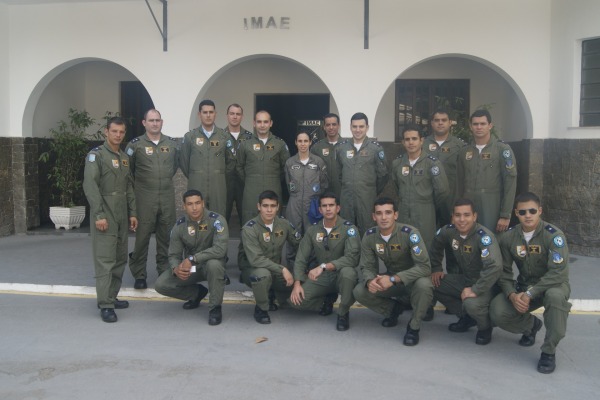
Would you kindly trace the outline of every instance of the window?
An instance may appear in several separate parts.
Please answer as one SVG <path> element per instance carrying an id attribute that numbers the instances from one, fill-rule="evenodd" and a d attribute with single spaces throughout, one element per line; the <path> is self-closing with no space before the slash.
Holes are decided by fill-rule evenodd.
<path id="1" fill-rule="evenodd" d="M 400 134 L 406 125 L 415 124 L 422 127 L 423 131 L 427 136 L 430 129 L 430 123 L 429 119 L 434 110 L 441 107 L 446 108 L 455 115 L 450 117 L 468 116 L 469 108 L 470 81 L 466 79 L 430 79 L 426 80 L 416 79 L 397 79 L 396 84 L 396 108 L 395 141 L 401 142 Z"/>
<path id="2" fill-rule="evenodd" d="M 600 126 L 600 39 L 594 39 L 588 40 L 582 42 L 582 62 L 581 85 L 580 110 L 580 127 L 593 126 Z"/>

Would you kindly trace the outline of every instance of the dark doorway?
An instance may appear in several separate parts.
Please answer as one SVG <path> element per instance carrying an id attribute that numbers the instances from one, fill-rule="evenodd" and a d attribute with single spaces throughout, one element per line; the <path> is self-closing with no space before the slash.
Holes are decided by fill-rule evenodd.
<path id="1" fill-rule="evenodd" d="M 149 94 L 142 83 L 138 81 L 121 81 L 120 87 L 121 116 L 127 120 L 128 124 L 126 137 L 124 142 L 127 142 L 138 136 L 144 134 L 145 130 L 142 124 L 144 113 L 148 110 L 155 107 Z"/>
<path id="2" fill-rule="evenodd" d="M 255 111 L 264 110 L 268 111 L 271 115 L 273 122 L 272 132 L 284 140 L 287 144 L 292 155 L 296 154 L 295 137 L 300 125 L 302 121 L 321 120 L 323 116 L 329 112 L 330 94 L 255 94 Z"/>

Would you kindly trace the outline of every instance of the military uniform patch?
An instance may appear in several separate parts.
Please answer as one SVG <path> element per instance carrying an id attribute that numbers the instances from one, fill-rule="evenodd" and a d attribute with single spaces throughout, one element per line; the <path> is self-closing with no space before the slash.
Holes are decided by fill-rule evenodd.
<path id="1" fill-rule="evenodd" d="M 560 248 L 564 247 L 564 239 L 560 236 L 555 236 L 553 239 L 553 243 L 558 247 Z"/>
<path id="2" fill-rule="evenodd" d="M 352 237 L 356 236 L 357 233 L 355 228 L 349 228 L 347 231 L 348 236 Z"/>
<path id="3" fill-rule="evenodd" d="M 302 234 L 301 236 L 300 232 L 296 231 L 294 235 L 294 236 L 296 240 L 300 240 L 302 238 Z"/>
<path id="4" fill-rule="evenodd" d="M 522 245 L 518 245 L 517 247 L 516 245 L 516 252 L 518 256 L 522 258 L 526 257 L 527 253 L 527 251 L 526 246 Z"/>
<path id="5" fill-rule="evenodd" d="M 380 152 L 379 150 L 378 157 L 379 159 L 383 161 L 385 157 L 384 152 L 382 149 Z"/>
<path id="6" fill-rule="evenodd" d="M 316 235 L 316 236 L 315 240 L 320 243 L 321 242 L 323 241 L 324 237 L 324 233 L 320 232 L 319 231 Z"/>
<path id="7" fill-rule="evenodd" d="M 169 152 L 170 152 L 170 148 L 167 146 L 161 146 L 160 149 L 160 151 L 164 153 Z"/>
<path id="8" fill-rule="evenodd" d="M 487 258 L 490 254 L 490 253 L 488 248 L 484 248 L 483 250 L 482 248 L 481 257 L 483 258 Z"/>
<path id="9" fill-rule="evenodd" d="M 400 251 L 401 249 L 401 245 L 399 244 L 390 244 L 390 247 L 391 251 Z"/>
<path id="10" fill-rule="evenodd" d="M 440 170 L 438 166 L 433 166 L 431 169 L 431 174 L 434 176 L 438 176 L 440 174 Z"/>
<path id="11" fill-rule="evenodd" d="M 261 145 L 257 143 L 253 144 L 253 150 L 255 151 L 259 151 L 261 149 Z"/>
<path id="12" fill-rule="evenodd" d="M 354 150 L 349 150 L 346 152 L 346 156 L 348 159 L 352 159 L 354 156 Z"/>
<path id="13" fill-rule="evenodd" d="M 95 162 L 96 156 L 95 154 L 89 154 L 88 157 L 88 162 Z"/>
<path id="14" fill-rule="evenodd" d="M 225 228 L 224 227 L 219 220 L 217 220 L 214 222 L 214 226 L 218 234 L 223 232 Z"/>
<path id="15" fill-rule="evenodd" d="M 314 184 L 312 187 L 313 192 L 317 193 L 317 191 L 318 193 L 320 189 L 320 185 L 318 184 Z"/>
<path id="16" fill-rule="evenodd" d="M 329 236 L 330 239 L 333 240 L 339 240 L 340 238 L 340 234 L 338 233 L 334 233 L 332 232 Z"/>
<path id="17" fill-rule="evenodd" d="M 532 254 L 541 254 L 541 246 L 539 245 L 529 245 L 528 248 L 529 253 Z"/>
<path id="18" fill-rule="evenodd" d="M 204 144 L 204 138 L 196 138 L 196 145 L 201 146 Z"/>
<path id="19" fill-rule="evenodd" d="M 511 158 L 511 154 L 510 150 L 506 149 L 508 150 L 504 150 L 502 154 L 505 159 Z"/>
<path id="20" fill-rule="evenodd" d="M 270 232 L 264 232 L 263 235 L 263 240 L 266 242 L 270 242 Z"/>
<path id="21" fill-rule="evenodd" d="M 284 234 L 283 230 L 278 231 L 274 232 L 275 237 L 282 237 Z"/>
<path id="22" fill-rule="evenodd" d="M 382 254 L 386 253 L 385 252 L 385 248 L 384 244 L 378 243 L 376 245 L 376 249 L 377 253 Z"/>
<path id="23" fill-rule="evenodd" d="M 213 140 L 215 141 L 210 141 L 210 147 L 218 147 L 220 146 L 220 142 L 217 140 Z"/>
<path id="24" fill-rule="evenodd" d="M 472 253 L 472 246 L 468 245 L 463 245 L 463 252 L 466 253 Z"/>
<path id="25" fill-rule="evenodd" d="M 115 168 L 119 168 L 119 160 L 113 159 L 112 160 L 112 166 Z"/>
<path id="26" fill-rule="evenodd" d="M 189 226 L 187 227 L 188 233 L 191 236 L 195 236 L 196 231 L 194 227 L 193 226 Z"/>
<path id="27" fill-rule="evenodd" d="M 467 151 L 465 157 L 466 160 L 471 160 L 473 156 L 473 152 L 471 151 Z"/>
<path id="28" fill-rule="evenodd" d="M 450 153 L 450 148 L 448 147 L 442 147 L 441 150 L 442 153 Z"/>
<path id="29" fill-rule="evenodd" d="M 229 139 L 228 141 L 227 139 L 226 146 L 227 148 L 231 148 L 233 145 L 231 139 Z"/>
<path id="30" fill-rule="evenodd" d="M 128 160 L 122 160 L 122 164 L 124 167 L 128 167 Z"/>
<path id="31" fill-rule="evenodd" d="M 412 249 L 415 255 L 419 256 L 422 252 L 422 249 L 417 245 L 412 248 Z"/>
<path id="32" fill-rule="evenodd" d="M 481 153 L 481 159 L 486 160 L 491 160 L 491 153 Z"/>
<path id="33" fill-rule="evenodd" d="M 437 144 L 431 143 L 429 145 L 429 149 L 430 151 L 434 151 L 437 150 L 437 146 L 438 148 Z"/>
<path id="34" fill-rule="evenodd" d="M 154 151 L 152 147 L 145 147 L 145 154 L 148 155 L 153 155 Z"/>
<path id="35" fill-rule="evenodd" d="M 422 169 L 414 169 L 414 175 L 417 176 L 423 176 L 424 174 L 424 170 Z"/>
<path id="36" fill-rule="evenodd" d="M 208 231 L 208 225 L 206 224 L 200 224 L 199 227 L 199 231 Z"/>
<path id="37" fill-rule="evenodd" d="M 555 264 L 559 264 L 563 262 L 564 260 L 561 255 L 557 252 L 553 252 L 552 257 L 553 261 Z"/>
<path id="38" fill-rule="evenodd" d="M 421 240 L 418 234 L 416 233 L 414 233 L 409 236 L 409 239 L 412 244 L 416 244 L 420 242 Z"/>
<path id="39" fill-rule="evenodd" d="M 292 165 L 291 168 L 293 170 L 300 170 L 301 166 L 296 164 L 297 165 Z"/>
<path id="40" fill-rule="evenodd" d="M 408 176 L 410 172 L 410 167 L 408 166 L 403 166 L 402 169 L 402 175 L 404 176 Z"/>
<path id="41" fill-rule="evenodd" d="M 273 145 L 266 145 L 266 150 L 269 151 L 273 151 L 275 148 L 275 146 Z"/>
<path id="42" fill-rule="evenodd" d="M 329 156 L 329 150 L 328 148 L 324 148 L 323 150 L 322 148 L 322 155 L 325 156 Z"/>
<path id="43" fill-rule="evenodd" d="M 485 235 L 481 237 L 481 244 L 485 246 L 488 246 L 492 244 L 492 239 L 489 235 Z"/>
<path id="44" fill-rule="evenodd" d="M 134 152 L 135 151 L 131 148 L 128 148 L 126 152 L 128 154 L 126 155 L 132 156 Z"/>
<path id="45" fill-rule="evenodd" d="M 459 244 L 458 240 L 454 239 L 452 239 L 452 246 L 453 250 L 458 250 L 459 248 Z"/>

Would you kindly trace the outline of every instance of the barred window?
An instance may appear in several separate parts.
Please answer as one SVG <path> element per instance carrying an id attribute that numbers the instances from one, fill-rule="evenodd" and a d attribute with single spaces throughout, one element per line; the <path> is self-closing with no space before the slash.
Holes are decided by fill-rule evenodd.
<path id="1" fill-rule="evenodd" d="M 580 121 L 579 125 L 582 127 L 596 126 L 600 126 L 600 38 L 598 39 L 588 40 L 582 41 L 582 61 L 581 84 L 580 107 Z"/>

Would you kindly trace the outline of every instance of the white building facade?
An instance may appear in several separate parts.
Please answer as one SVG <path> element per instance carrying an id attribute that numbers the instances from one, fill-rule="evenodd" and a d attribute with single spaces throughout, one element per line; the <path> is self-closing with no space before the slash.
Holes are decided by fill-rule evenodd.
<path id="1" fill-rule="evenodd" d="M 343 136 L 349 136 L 349 117 L 360 110 L 370 117 L 370 132 L 394 152 L 398 118 L 397 80 L 467 80 L 469 111 L 488 103 L 501 139 L 511 143 L 519 157 L 520 187 L 541 193 L 549 215 L 560 226 L 562 221 L 575 224 L 565 231 L 584 254 L 594 254 L 600 223 L 597 215 L 600 177 L 600 126 L 580 127 L 582 63 L 582 41 L 600 38 L 600 2 L 595 0 L 416 1 L 394 0 L 307 0 L 300 2 L 277 0 L 147 0 L 70 0 L 0 0 L 0 108 L 6 112 L 0 123 L 0 167 L 10 164 L 0 182 L 11 189 L 2 194 L 6 206 L 0 212 L 3 234 L 21 233 L 40 224 L 31 201 L 40 195 L 34 184 L 36 139 L 48 136 L 48 130 L 67 117 L 68 108 L 84 109 L 97 119 L 107 111 L 122 111 L 122 82 L 140 82 L 163 117 L 165 133 L 178 138 L 198 124 L 196 116 L 199 101 L 208 97 L 217 103 L 217 125 L 224 126 L 226 105 L 239 102 L 246 111 L 243 125 L 250 129 L 258 95 L 313 94 L 329 95 L 329 111 L 340 114 Z M 576 208 L 582 197 L 589 200 L 576 225 L 566 212 Z M 167 11 L 166 49 L 157 25 L 163 28 L 163 11 Z M 578 145 L 587 151 L 585 161 Z M 148 4 L 156 14 L 157 24 L 152 16 Z M 274 117 L 274 132 L 280 134 Z"/>

